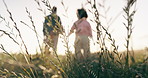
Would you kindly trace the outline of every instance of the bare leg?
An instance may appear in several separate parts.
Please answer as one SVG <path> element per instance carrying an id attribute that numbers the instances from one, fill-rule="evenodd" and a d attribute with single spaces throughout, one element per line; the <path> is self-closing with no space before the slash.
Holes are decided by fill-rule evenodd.
<path id="1" fill-rule="evenodd" d="M 84 51 L 84 58 L 87 59 L 90 55 L 90 45 L 89 40 L 87 36 L 83 36 L 82 39 L 83 43 L 82 41 L 82 47 Z"/>
<path id="2" fill-rule="evenodd" d="M 44 41 L 45 45 L 45 49 L 44 47 L 45 50 L 45 54 L 50 54 L 49 48 L 51 47 L 49 46 L 50 44 L 48 37 L 49 36 L 45 37 Z"/>
<path id="3" fill-rule="evenodd" d="M 78 36 L 77 38 L 76 36 L 75 45 L 75 53 L 76 59 L 81 60 L 83 59 L 83 56 L 81 52 L 81 41 Z"/>
<path id="4" fill-rule="evenodd" d="M 57 49 L 57 47 L 58 39 L 59 35 L 55 35 L 53 39 L 53 50 L 54 48 L 56 52 Z"/>

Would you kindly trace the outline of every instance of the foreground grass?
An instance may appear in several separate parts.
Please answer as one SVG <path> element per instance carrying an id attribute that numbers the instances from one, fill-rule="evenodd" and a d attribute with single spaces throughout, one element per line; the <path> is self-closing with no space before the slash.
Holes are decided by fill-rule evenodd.
<path id="1" fill-rule="evenodd" d="M 9 56 L 5 54 L 1 53 L 0 56 L 0 77 L 13 78 L 56 78 L 147 78 L 148 76 L 148 60 L 146 54 L 147 52 L 144 50 L 136 50 L 134 54 L 134 61 L 132 61 L 130 62 L 130 66 L 128 67 L 125 66 L 124 57 L 121 62 L 116 60 L 117 58 L 111 53 L 102 53 L 100 52 L 91 54 L 91 57 L 85 60 L 79 61 L 73 58 L 67 58 L 67 56 L 59 56 L 60 61 L 61 59 L 62 67 L 59 63 L 54 56 L 50 55 L 44 55 L 44 57 L 43 58 L 40 54 L 32 55 L 32 58 L 31 63 L 28 64 L 25 59 L 23 54 L 11 54 L 18 60 L 16 61 L 14 60 Z"/>

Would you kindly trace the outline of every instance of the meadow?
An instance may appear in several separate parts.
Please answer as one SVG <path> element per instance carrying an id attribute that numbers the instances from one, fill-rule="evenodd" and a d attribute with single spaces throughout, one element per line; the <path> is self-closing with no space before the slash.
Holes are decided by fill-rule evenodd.
<path id="1" fill-rule="evenodd" d="M 122 57 L 121 61 L 118 61 L 116 56 L 115 54 L 107 52 L 100 52 L 92 53 L 90 58 L 87 59 L 82 62 L 80 62 L 65 55 L 59 55 L 60 63 L 59 62 L 53 55 L 45 55 L 43 58 L 41 54 L 38 54 L 32 55 L 32 58 L 30 62 L 28 64 L 25 57 L 24 58 L 24 54 L 18 53 L 20 54 L 11 54 L 11 58 L 8 54 L 2 53 L 0 55 L 0 77 L 3 78 L 120 78 L 147 78 L 148 76 L 148 62 L 146 54 L 148 51 L 146 50 L 138 50 L 134 52 L 134 56 L 132 56 L 130 63 L 129 61 L 129 65 L 127 68 L 125 62 L 126 58 L 122 56 Z M 14 60 L 12 57 L 13 57 L 18 60 Z M 124 53 L 120 53 L 123 54 L 124 56 Z"/>
<path id="2" fill-rule="evenodd" d="M 95 53 L 91 53 L 90 57 L 81 61 L 80 61 L 75 58 L 73 53 L 69 49 L 68 41 L 67 38 L 66 33 L 63 33 L 62 36 L 63 42 L 66 49 L 65 54 L 66 55 L 58 55 L 56 51 L 53 51 L 53 54 L 47 53 L 44 52 L 44 48 L 39 44 L 39 46 L 41 53 L 36 52 L 36 54 L 29 54 L 27 47 L 19 28 L 12 15 L 13 15 L 7 6 L 7 4 L 3 1 L 6 7 L 10 20 L 13 24 L 12 26 L 9 26 L 9 24 L 5 18 L 5 17 L 0 16 L 1 22 L 5 22 L 6 26 L 11 29 L 16 31 L 15 32 L 11 31 L 8 32 L 8 31 L 0 29 L 0 31 L 3 35 L 0 36 L 0 39 L 4 35 L 8 36 L 13 42 L 22 48 L 22 46 L 24 47 L 25 51 L 22 53 L 11 53 L 6 50 L 4 45 L 0 43 L 0 48 L 2 51 L 0 54 L 0 78 L 148 78 L 148 48 L 143 49 L 139 50 L 135 50 L 131 48 L 131 38 L 133 31 L 133 18 L 137 10 L 133 9 L 133 8 L 136 2 L 136 0 L 127 0 L 126 2 L 126 6 L 124 7 L 123 8 L 125 21 L 123 23 L 126 29 L 126 37 L 125 42 L 126 40 L 125 46 L 126 50 L 122 52 L 119 52 L 118 49 L 119 46 L 116 45 L 116 42 L 112 35 L 108 30 L 109 26 L 107 28 L 101 24 L 100 16 L 101 16 L 97 8 L 97 7 L 101 7 L 102 5 L 97 4 L 95 0 L 88 0 L 88 4 L 89 4 L 91 8 L 90 13 L 94 14 L 94 19 L 91 20 L 96 24 L 97 44 L 101 45 L 97 47 L 101 49 Z M 39 36 L 37 30 L 36 32 L 36 27 L 28 9 L 26 7 L 26 12 L 28 15 L 29 19 L 31 22 L 31 27 L 36 36 L 38 43 L 40 43 L 39 40 Z M 42 0 L 42 2 L 41 3 L 45 5 L 50 11 L 51 9 L 50 3 L 46 0 Z M 23 24 L 29 27 L 29 25 L 22 21 L 19 21 Z M 35 1 L 38 5 L 40 7 L 40 1 L 35 0 Z M 64 6 L 64 1 L 60 3 Z M 44 10 L 40 9 L 38 9 L 44 13 Z M 108 41 L 111 45 L 106 45 L 107 43 Z M 113 47 L 111 49 L 107 48 L 109 47 Z M 19 38 L 19 41 L 16 40 Z M 15 38 L 16 36 L 17 34 L 17 38 Z"/>

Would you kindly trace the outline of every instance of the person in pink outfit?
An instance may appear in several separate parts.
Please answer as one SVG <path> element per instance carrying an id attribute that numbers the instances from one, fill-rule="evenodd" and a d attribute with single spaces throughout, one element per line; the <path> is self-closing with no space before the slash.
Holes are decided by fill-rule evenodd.
<path id="1" fill-rule="evenodd" d="M 78 20 L 75 22 L 74 22 L 73 26 L 72 26 L 69 34 L 67 35 L 70 36 L 74 31 L 75 29 L 75 35 L 76 33 L 74 48 L 75 46 L 75 57 L 79 60 L 83 59 L 84 58 L 85 59 L 89 57 L 90 53 L 90 42 L 89 37 L 92 37 L 92 30 L 89 22 L 86 20 L 88 16 L 86 11 L 84 10 L 86 9 L 81 8 L 83 9 L 79 9 L 77 10 L 77 14 Z M 81 51 L 81 50 L 83 50 L 83 55 Z"/>

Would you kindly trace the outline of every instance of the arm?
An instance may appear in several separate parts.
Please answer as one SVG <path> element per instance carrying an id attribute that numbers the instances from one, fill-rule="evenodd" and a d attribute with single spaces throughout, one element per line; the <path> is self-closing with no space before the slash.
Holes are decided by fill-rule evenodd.
<path id="1" fill-rule="evenodd" d="M 90 24 L 88 22 L 88 25 L 89 35 L 92 39 L 92 29 Z"/>
<path id="2" fill-rule="evenodd" d="M 47 18 L 46 16 L 43 24 L 43 35 L 46 36 L 47 34 L 47 22 L 49 22 L 45 19 Z"/>
<path id="3" fill-rule="evenodd" d="M 64 32 L 65 32 L 65 31 L 62 24 L 60 17 L 58 15 L 58 24 L 57 22 L 58 26 L 59 29 L 61 34 Z"/>
<path id="4" fill-rule="evenodd" d="M 68 35 L 69 37 L 74 31 L 75 28 L 76 30 L 76 26 L 74 22 L 73 26 L 72 26 L 70 31 Z"/>

